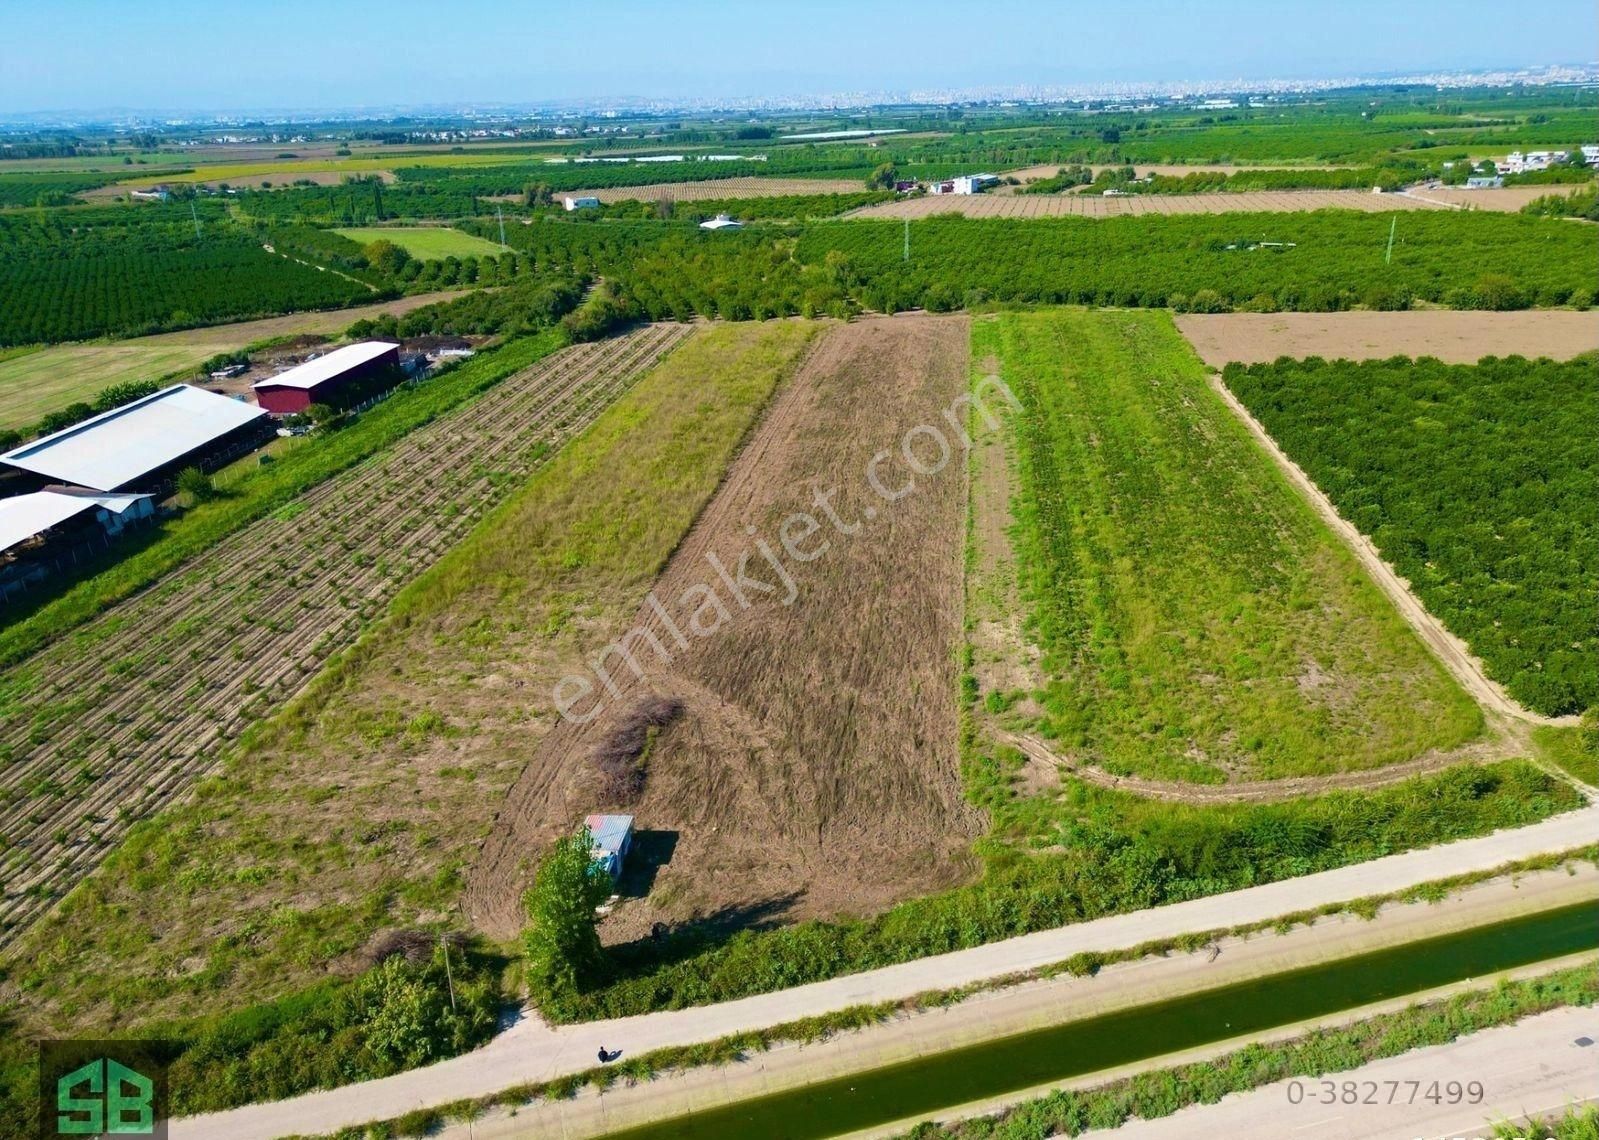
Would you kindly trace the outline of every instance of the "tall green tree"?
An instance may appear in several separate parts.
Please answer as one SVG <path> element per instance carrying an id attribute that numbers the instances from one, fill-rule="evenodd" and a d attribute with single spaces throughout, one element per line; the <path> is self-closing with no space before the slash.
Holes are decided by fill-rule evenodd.
<path id="1" fill-rule="evenodd" d="M 611 893 L 612 885 L 609 876 L 591 857 L 593 837 L 586 827 L 579 834 L 559 839 L 544 858 L 524 902 L 530 923 L 524 935 L 529 987 L 540 1005 L 577 995 L 598 976 L 601 966 L 601 951 L 595 910 Z"/>

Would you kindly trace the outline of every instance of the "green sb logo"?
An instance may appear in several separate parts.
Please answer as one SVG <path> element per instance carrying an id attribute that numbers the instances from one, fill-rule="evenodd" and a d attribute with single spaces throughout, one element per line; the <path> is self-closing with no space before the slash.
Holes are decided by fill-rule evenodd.
<path id="1" fill-rule="evenodd" d="M 56 1084 L 56 1131 L 58 1135 L 153 1135 L 155 1123 L 153 1105 L 156 1087 L 151 1079 L 113 1059 L 98 1058 L 59 1078 Z"/>

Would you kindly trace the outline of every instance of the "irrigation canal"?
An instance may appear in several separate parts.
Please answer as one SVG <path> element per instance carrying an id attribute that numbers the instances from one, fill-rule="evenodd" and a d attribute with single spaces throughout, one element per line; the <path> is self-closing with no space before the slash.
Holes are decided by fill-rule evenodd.
<path id="1" fill-rule="evenodd" d="M 1589 901 L 1188 995 L 969 1046 L 611 1134 L 605 1140 L 732 1140 L 756 1136 L 777 1140 L 821 1140 L 1135 1062 L 1331 1014 L 1599 946 L 1599 902 Z"/>

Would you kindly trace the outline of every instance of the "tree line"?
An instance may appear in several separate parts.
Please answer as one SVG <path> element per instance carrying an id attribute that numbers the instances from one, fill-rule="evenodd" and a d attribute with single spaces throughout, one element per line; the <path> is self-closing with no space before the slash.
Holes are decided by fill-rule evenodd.
<path id="1" fill-rule="evenodd" d="M 615 280 L 643 315 L 655 319 L 700 315 L 739 319 L 858 311 L 945 310 L 992 303 L 1069 303 L 1223 311 L 1230 309 L 1333 311 L 1357 307 L 1396 309 L 1423 302 L 1458 308 L 1506 309 L 1592 303 L 1591 248 L 1586 231 L 1533 218 L 1489 213 L 1409 213 L 1399 216 L 1392 259 L 1386 257 L 1391 217 L 1350 211 L 1330 210 L 1284 214 L 1198 215 L 1102 219 L 926 219 L 910 225 L 910 258 L 905 257 L 905 227 L 901 222 L 858 220 L 756 225 L 742 232 L 707 234 L 681 222 L 637 220 L 568 225 L 555 220 L 508 230 L 508 242 L 542 269 L 557 268 Z M 463 230 L 493 237 L 489 224 L 462 222 Z"/>

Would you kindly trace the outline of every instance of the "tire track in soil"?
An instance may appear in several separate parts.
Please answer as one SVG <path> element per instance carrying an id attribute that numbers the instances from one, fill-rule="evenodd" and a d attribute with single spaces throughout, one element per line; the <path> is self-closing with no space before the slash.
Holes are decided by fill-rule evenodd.
<path id="1" fill-rule="evenodd" d="M 1247 803 L 1272 803 L 1340 790 L 1373 790 L 1472 761 L 1491 762 L 1512 755 L 1499 740 L 1482 741 L 1459 749 L 1430 752 L 1417 758 L 1383 767 L 1315 776 L 1302 776 L 1208 784 L 1123 776 L 1061 756 L 1038 736 L 995 730 L 994 735 L 1034 762 L 1057 768 L 1074 779 L 1152 799 L 1194 804 Z"/>
<path id="2" fill-rule="evenodd" d="M 0 901 L 0 951 L 98 863 L 132 823 L 174 802 L 215 765 L 242 728 L 293 698 L 335 652 L 347 647 L 398 591 L 422 572 L 566 439 L 583 429 L 692 330 L 686 325 L 652 325 L 612 340 L 565 348 L 496 385 L 467 406 L 425 425 L 381 453 L 300 495 L 291 506 L 246 527 L 68 637 L 40 651 L 17 668 L 47 678 L 15 702 L 0 729 L 0 744 L 12 758 L 0 772 L 0 836 L 4 836 L 5 876 Z"/>

